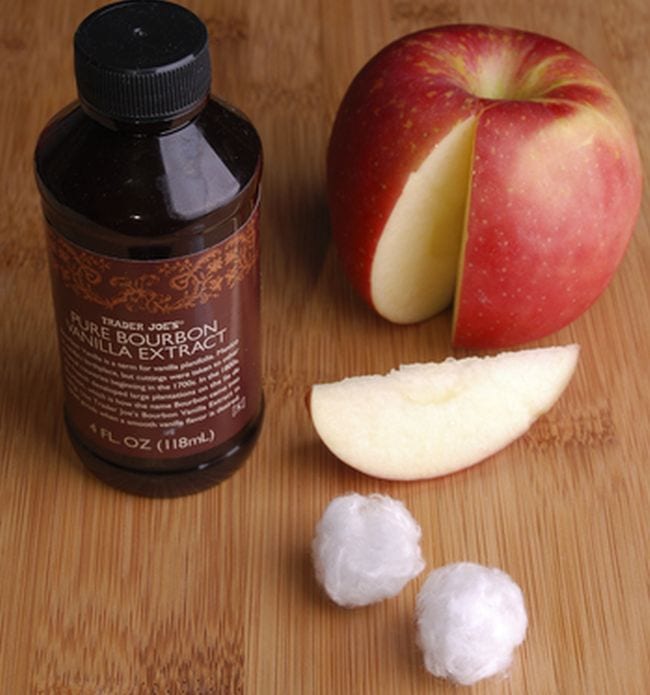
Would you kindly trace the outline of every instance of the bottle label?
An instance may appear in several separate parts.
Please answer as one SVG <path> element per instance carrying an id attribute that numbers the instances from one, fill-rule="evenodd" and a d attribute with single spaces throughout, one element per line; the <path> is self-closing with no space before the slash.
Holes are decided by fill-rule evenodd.
<path id="1" fill-rule="evenodd" d="M 259 207 L 236 233 L 213 247 L 191 255 L 155 261 L 123 260 L 96 254 L 69 242 L 50 227 L 47 236 L 68 420 L 86 443 L 100 452 L 143 461 L 178 459 L 212 449 L 237 434 L 257 413 L 261 404 L 259 324 Z"/>

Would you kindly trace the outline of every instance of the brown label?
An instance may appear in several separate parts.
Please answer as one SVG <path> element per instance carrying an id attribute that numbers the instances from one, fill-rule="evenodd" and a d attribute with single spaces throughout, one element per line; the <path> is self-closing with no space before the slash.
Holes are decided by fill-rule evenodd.
<path id="1" fill-rule="evenodd" d="M 212 449 L 235 435 L 256 415 L 260 405 L 258 210 L 243 227 L 222 243 L 196 254 L 157 261 L 120 260 L 96 254 L 72 244 L 50 227 L 49 248 L 68 419 L 83 438 L 101 450 L 138 459 L 178 459 Z"/>

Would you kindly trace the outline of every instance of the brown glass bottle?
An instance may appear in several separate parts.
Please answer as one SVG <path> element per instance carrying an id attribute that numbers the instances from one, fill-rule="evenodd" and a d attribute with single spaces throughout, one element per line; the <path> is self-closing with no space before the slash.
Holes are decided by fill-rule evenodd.
<path id="1" fill-rule="evenodd" d="M 64 373 L 66 422 L 73 445 L 88 468 L 106 482 L 129 492 L 151 496 L 174 496 L 192 493 L 214 485 L 237 469 L 252 450 L 260 429 L 263 409 L 260 372 L 259 281 L 257 225 L 262 161 L 260 140 L 253 126 L 242 114 L 206 92 L 207 31 L 201 22 L 185 9 L 166 3 L 135 1 L 105 7 L 82 22 L 75 41 L 80 100 L 55 116 L 40 135 L 35 154 L 36 175 L 48 229 L 57 324 Z M 114 93 L 121 88 L 110 84 L 95 96 L 84 62 L 112 62 L 107 69 L 146 73 L 156 89 L 131 89 L 128 95 Z M 174 79 L 183 87 L 161 104 L 155 90 L 175 89 Z M 95 55 L 84 57 L 84 33 Z M 169 64 L 176 73 L 158 80 Z M 190 73 L 179 77 L 177 68 L 189 65 Z M 121 31 L 125 38 L 121 48 L 114 43 Z"/>

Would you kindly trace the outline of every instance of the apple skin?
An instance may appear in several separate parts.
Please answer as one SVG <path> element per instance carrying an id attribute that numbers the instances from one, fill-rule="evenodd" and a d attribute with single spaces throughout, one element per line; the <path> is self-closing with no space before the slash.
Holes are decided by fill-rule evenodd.
<path id="1" fill-rule="evenodd" d="M 641 175 L 634 140 L 622 138 L 600 114 L 586 127 L 568 131 L 565 122 L 575 117 L 576 106 L 562 102 L 545 104 L 543 109 L 531 102 L 506 102 L 487 111 L 479 121 L 476 137 L 462 278 L 456 298 L 454 344 L 466 347 L 504 347 L 524 343 L 551 334 L 580 316 L 606 288 L 626 249 L 639 211 Z M 583 132 L 592 139 L 588 146 L 575 145 Z"/>
<path id="2" fill-rule="evenodd" d="M 327 156 L 327 189 L 333 236 L 345 273 L 361 296 L 376 309 L 371 278 L 375 253 L 389 218 L 410 176 L 454 127 L 469 118 L 477 119 L 462 245 L 455 290 L 453 343 L 459 347 L 492 348 L 520 345 L 553 333 L 580 316 L 605 289 L 622 258 L 634 228 L 641 200 L 641 166 L 634 134 L 624 106 L 605 77 L 583 55 L 556 40 L 517 30 L 476 25 L 456 25 L 426 30 L 401 38 L 380 51 L 356 76 L 343 99 L 333 126 Z M 390 321 L 413 322 L 389 315 Z"/>

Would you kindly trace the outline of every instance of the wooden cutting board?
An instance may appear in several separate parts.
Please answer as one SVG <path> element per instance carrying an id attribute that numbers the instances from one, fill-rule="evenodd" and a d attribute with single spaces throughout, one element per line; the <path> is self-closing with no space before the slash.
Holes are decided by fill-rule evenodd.
<path id="1" fill-rule="evenodd" d="M 314 525 L 331 497 L 350 491 L 387 493 L 404 501 L 422 525 L 427 570 L 452 561 L 470 560 L 504 568 L 523 586 L 530 615 L 530 631 L 507 680 L 481 682 L 470 692 L 545 695 L 643 695 L 650 691 L 650 553 L 649 296 L 650 240 L 647 198 L 629 251 L 609 289 L 585 316 L 539 345 L 579 342 L 583 349 L 577 374 L 560 402 L 519 441 L 475 468 L 443 479 L 395 484 L 356 474 L 329 454 L 316 438 L 303 404 L 309 384 L 357 373 L 386 371 L 401 362 L 437 360 L 450 355 L 448 314 L 414 327 L 395 327 L 372 315 L 345 283 L 331 244 L 323 193 L 324 150 L 336 106 L 352 76 L 376 50 L 402 33 L 439 23 L 477 21 L 512 25 L 552 35 L 583 51 L 610 77 L 630 109 L 646 159 L 650 148 L 649 52 L 650 5 L 644 0 L 462 0 L 254 0 L 186 1 L 207 21 L 214 43 L 215 89 L 250 115 L 263 137 L 266 155 L 263 222 L 264 258 L 264 373 L 267 413 L 260 444 L 244 469 L 217 489 L 179 500 L 148 500 L 121 494 L 95 481 L 79 464 L 64 433 L 54 328 L 31 157 L 36 137 L 49 116 L 74 98 L 71 39 L 78 22 L 99 3 L 92 0 L 0 0 L 0 188 L 3 207 L 0 231 L 0 692 L 8 694 L 246 693 L 252 695 L 453 693 L 457 689 L 426 674 L 413 635 L 413 602 L 427 572 L 411 583 L 397 599 L 349 612 L 326 601 L 314 580 L 308 552 Z"/>

